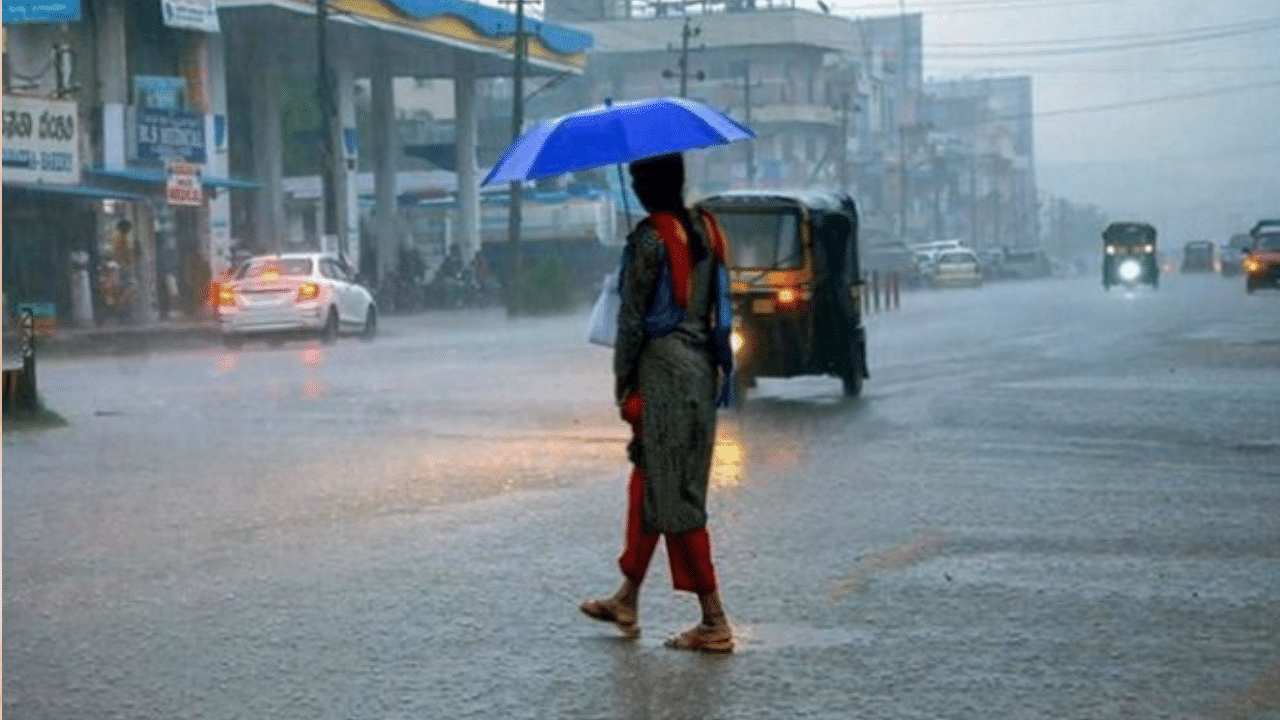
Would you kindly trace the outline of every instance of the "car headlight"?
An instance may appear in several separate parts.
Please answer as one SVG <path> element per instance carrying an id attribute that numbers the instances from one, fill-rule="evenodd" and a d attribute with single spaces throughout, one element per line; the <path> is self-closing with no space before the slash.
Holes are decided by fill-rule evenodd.
<path id="1" fill-rule="evenodd" d="M 1142 273 L 1141 268 L 1137 261 L 1131 260 L 1126 260 L 1118 267 L 1118 274 L 1121 279 L 1125 281 L 1133 281 L 1139 278 Z"/>
<path id="2" fill-rule="evenodd" d="M 1243 269 L 1248 273 L 1256 273 L 1262 269 L 1262 265 L 1261 261 L 1253 257 L 1248 257 L 1243 262 Z"/>

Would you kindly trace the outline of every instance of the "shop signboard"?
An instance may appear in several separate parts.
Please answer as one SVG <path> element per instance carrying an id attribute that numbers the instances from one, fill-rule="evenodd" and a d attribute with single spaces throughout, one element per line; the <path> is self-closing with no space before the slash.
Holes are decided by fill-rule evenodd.
<path id="1" fill-rule="evenodd" d="M 81 0 L 66 0 L 58 2 L 47 0 L 3 0 L 3 25 L 26 23 L 55 23 L 79 21 L 81 17 Z"/>
<path id="2" fill-rule="evenodd" d="M 27 183 L 80 184 L 81 170 L 79 155 L 79 132 L 76 102 L 17 96 L 3 95 L 3 180 Z"/>
<path id="3" fill-rule="evenodd" d="M 214 33 L 220 32 L 217 10 L 216 0 L 162 0 L 162 12 L 165 25 L 176 28 Z"/>
<path id="4" fill-rule="evenodd" d="M 194 163 L 179 161 L 169 161 L 166 187 L 166 195 L 168 204 L 172 206 L 203 206 L 204 200 L 201 179 L 201 165 Z"/>
<path id="5" fill-rule="evenodd" d="M 139 107 L 135 111 L 136 159 L 144 161 L 167 161 L 171 159 L 181 159 L 189 162 L 202 163 L 207 161 L 205 129 L 205 119 L 203 115 L 176 110 Z"/>

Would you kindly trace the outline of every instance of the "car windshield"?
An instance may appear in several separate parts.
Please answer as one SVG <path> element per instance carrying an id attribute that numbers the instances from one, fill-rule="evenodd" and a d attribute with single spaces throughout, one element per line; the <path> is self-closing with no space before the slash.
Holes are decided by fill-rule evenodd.
<path id="1" fill-rule="evenodd" d="M 976 263 L 976 258 L 973 254 L 966 252 L 953 252 L 944 253 L 939 256 L 938 264 L 955 264 Z"/>
<path id="2" fill-rule="evenodd" d="M 276 277 L 306 277 L 312 275 L 312 260 L 308 258 L 255 258 L 242 265 L 236 275 L 236 279 L 258 279 L 263 278 L 272 279 Z"/>
<path id="3" fill-rule="evenodd" d="M 802 259 L 799 242 L 799 218 L 797 213 L 791 210 L 773 211 L 750 211 L 744 212 L 735 210 L 716 213 L 730 244 L 729 260 L 734 268 L 778 268 L 787 269 L 800 267 Z"/>
<path id="4" fill-rule="evenodd" d="M 1256 244 L 1256 249 L 1269 252 L 1280 252 L 1280 232 L 1259 235 Z"/>
<path id="5" fill-rule="evenodd" d="M 1145 244 L 1154 242 L 1154 238 L 1147 229 L 1140 226 L 1121 226 L 1109 228 L 1105 234 L 1105 239 L 1107 243 L 1132 246 Z"/>

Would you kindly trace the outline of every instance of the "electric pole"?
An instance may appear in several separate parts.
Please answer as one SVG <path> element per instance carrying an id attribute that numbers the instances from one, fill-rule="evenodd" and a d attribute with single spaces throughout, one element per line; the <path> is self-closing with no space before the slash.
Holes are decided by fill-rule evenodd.
<path id="1" fill-rule="evenodd" d="M 679 75 L 680 83 L 679 97 L 687 97 L 688 82 L 690 74 L 689 67 L 690 40 L 700 35 L 701 28 L 692 26 L 690 19 L 686 16 L 682 30 L 682 39 L 678 63 L 679 72 L 674 72 L 668 69 L 663 71 L 662 76 L 669 79 Z M 696 79 L 701 81 L 705 79 L 705 72 L 698 71 L 693 74 Z M 698 51 L 705 50 L 705 45 L 697 47 Z M 669 44 L 667 49 L 674 52 L 674 48 Z"/>
<path id="2" fill-rule="evenodd" d="M 328 57 L 327 21 L 328 15 L 328 0 L 316 0 L 318 63 L 317 91 L 320 117 L 320 136 L 317 141 L 321 163 L 320 174 L 321 180 L 325 241 L 337 241 L 340 256 L 345 259 L 347 249 L 338 229 L 337 204 L 334 171 L 335 159 L 340 156 L 334 149 L 333 116 L 335 112 Z"/>
<path id="3" fill-rule="evenodd" d="M 521 233 L 522 229 L 522 181 L 514 180 L 509 184 L 508 243 L 509 267 L 507 292 L 508 298 L 508 315 L 519 315 L 523 311 L 521 297 L 522 275 Z M 513 55 L 512 142 L 520 137 L 524 122 L 524 65 L 527 52 L 527 40 L 524 28 L 524 4 L 535 0 L 505 0 L 515 2 L 515 29 Z"/>
<path id="4" fill-rule="evenodd" d="M 899 162 L 900 172 L 899 195 L 899 230 L 900 238 L 905 240 L 907 232 L 908 193 L 907 144 L 908 131 L 907 127 L 908 87 L 907 69 L 908 61 L 908 46 L 907 35 L 908 25 L 904 0 L 899 0 L 901 45 L 898 67 L 901 94 L 900 98 L 899 125 Z"/>

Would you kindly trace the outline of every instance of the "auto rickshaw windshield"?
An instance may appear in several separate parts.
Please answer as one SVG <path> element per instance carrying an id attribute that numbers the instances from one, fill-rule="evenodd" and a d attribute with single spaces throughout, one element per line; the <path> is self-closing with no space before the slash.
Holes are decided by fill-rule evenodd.
<path id="1" fill-rule="evenodd" d="M 730 243 L 729 262 L 733 268 L 760 269 L 793 269 L 801 267 L 803 259 L 800 246 L 799 217 L 795 211 L 770 211 L 758 210 L 744 211 L 734 210 L 717 211 L 716 215 Z"/>

